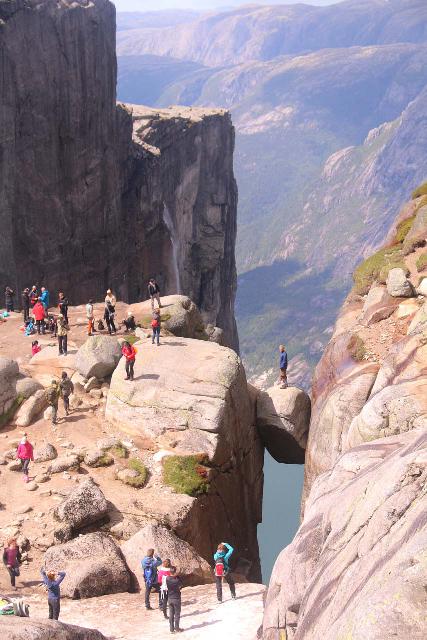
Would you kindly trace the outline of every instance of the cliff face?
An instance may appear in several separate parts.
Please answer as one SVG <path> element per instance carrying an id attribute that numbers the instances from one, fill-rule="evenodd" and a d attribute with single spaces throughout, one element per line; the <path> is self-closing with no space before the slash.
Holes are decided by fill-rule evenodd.
<path id="1" fill-rule="evenodd" d="M 221 111 L 180 116 L 173 111 L 156 114 L 138 112 L 138 128 L 145 130 L 132 136 L 133 121 L 130 111 L 116 104 L 115 9 L 108 0 L 66 2 L 15 0 L 0 3 L 1 111 L 0 218 L 3 232 L 0 241 L 0 289 L 8 284 L 18 290 L 35 282 L 48 284 L 52 292 L 63 289 L 74 303 L 82 303 L 89 297 L 100 297 L 107 286 L 114 288 L 119 298 L 132 302 L 145 295 L 147 278 L 157 276 L 163 293 L 189 293 L 198 304 L 206 321 L 223 328 L 226 343 L 238 348 L 234 316 L 235 275 L 234 256 L 237 193 L 232 168 L 234 133 L 228 114 Z M 151 147 L 143 148 L 143 137 Z"/>
<path id="2" fill-rule="evenodd" d="M 264 639 L 271 640 L 283 637 L 308 640 L 321 637 L 330 640 L 396 637 L 424 638 L 427 630 L 424 612 L 427 604 L 424 586 L 426 580 L 425 545 L 427 531 L 425 482 L 427 469 L 427 354 L 426 340 L 427 250 L 427 185 L 423 185 L 410 203 L 404 207 L 388 235 L 385 247 L 359 265 L 354 274 L 354 287 L 343 307 L 330 343 L 316 370 L 313 386 L 313 408 L 306 454 L 305 509 L 303 522 L 293 542 L 278 557 L 270 583 L 264 619 Z"/>

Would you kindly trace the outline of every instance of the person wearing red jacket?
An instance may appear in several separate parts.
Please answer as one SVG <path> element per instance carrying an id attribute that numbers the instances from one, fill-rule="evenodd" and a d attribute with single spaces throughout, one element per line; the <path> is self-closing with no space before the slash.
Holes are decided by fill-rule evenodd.
<path id="1" fill-rule="evenodd" d="M 45 324 L 44 320 L 46 314 L 44 306 L 39 299 L 35 304 L 33 308 L 33 315 L 36 321 L 37 330 L 38 334 L 45 334 Z"/>
<path id="2" fill-rule="evenodd" d="M 122 347 L 122 353 L 126 360 L 125 369 L 126 367 L 126 376 L 125 380 L 133 381 L 134 377 L 134 368 L 136 353 L 135 349 L 129 342 L 125 341 Z"/>
<path id="3" fill-rule="evenodd" d="M 28 482 L 28 472 L 30 461 L 33 461 L 33 447 L 25 435 L 22 439 L 17 449 L 16 458 L 20 460 L 24 476 L 24 482 Z"/>

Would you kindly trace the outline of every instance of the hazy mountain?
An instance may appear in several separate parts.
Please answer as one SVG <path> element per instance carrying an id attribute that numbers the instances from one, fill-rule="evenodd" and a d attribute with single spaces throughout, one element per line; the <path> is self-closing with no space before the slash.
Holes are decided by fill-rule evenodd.
<path id="1" fill-rule="evenodd" d="M 287 341 L 291 357 L 299 353 L 298 367 L 315 363 L 328 339 L 328 332 L 348 285 L 354 265 L 383 235 L 402 197 L 425 176 L 426 131 L 427 39 L 427 3 L 423 0 L 366 0 L 322 8 L 303 5 L 272 7 L 245 7 L 226 13 L 200 17 L 173 30 L 159 29 L 132 32 L 125 42 L 119 34 L 119 53 L 133 47 L 134 51 L 149 50 L 157 56 L 119 57 L 119 97 L 132 101 L 148 101 L 159 106 L 175 103 L 225 106 L 231 109 L 237 131 L 235 165 L 240 194 L 238 247 L 239 285 L 237 308 L 242 351 L 250 373 L 256 376 L 276 365 L 276 342 Z M 270 382 L 274 371 L 263 378 Z"/>
<path id="2" fill-rule="evenodd" d="M 137 29 L 170 27 L 194 21 L 201 13 L 191 10 L 175 10 L 171 9 L 162 11 L 151 11 L 143 12 L 137 11 L 121 12 L 117 13 L 117 31 L 123 31 Z"/>

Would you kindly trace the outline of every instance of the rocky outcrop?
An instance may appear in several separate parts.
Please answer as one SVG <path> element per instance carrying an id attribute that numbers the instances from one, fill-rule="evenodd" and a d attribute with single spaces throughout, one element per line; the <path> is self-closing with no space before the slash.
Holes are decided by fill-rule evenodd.
<path id="1" fill-rule="evenodd" d="M 167 110 L 160 112 L 116 105 L 115 8 L 108 0 L 48 2 L 14 0 L 1 4 L 0 47 L 5 61 L 0 82 L 0 128 L 10 133 L 2 142 L 2 161 L 0 177 L 0 220 L 3 232 L 0 242 L 0 290 L 9 284 L 17 291 L 48 276 L 51 292 L 65 288 L 70 301 L 86 304 L 88 297 L 98 298 L 111 286 L 118 297 L 131 303 L 146 294 L 146 282 L 151 275 L 158 279 L 163 293 L 183 293 L 192 297 L 206 321 L 223 329 L 227 343 L 237 348 L 237 335 L 233 312 L 236 281 L 234 256 L 237 192 L 232 169 L 234 133 L 229 114 L 220 110 Z"/>
<path id="2" fill-rule="evenodd" d="M 19 618 L 12 616 L 5 616 L 2 620 L 2 629 L 3 637 L 8 640 L 106 640 L 106 637 L 100 632 L 95 629 L 90 629 L 51 620 L 37 620 L 26 618 Z"/>
<path id="3" fill-rule="evenodd" d="M 7 414 L 12 410 L 17 398 L 16 389 L 16 383 L 18 378 L 19 372 L 18 364 L 13 360 L 7 359 L 9 358 L 0 357 L 0 425 L 2 418 L 6 419 Z"/>
<path id="4" fill-rule="evenodd" d="M 277 462 L 293 464 L 303 464 L 310 420 L 311 404 L 309 396 L 303 391 L 295 387 L 289 387 L 285 389 L 275 386 L 264 392 L 259 392 L 257 399 L 257 426 L 261 436 L 262 442 L 272 456 Z"/>
<path id="5" fill-rule="evenodd" d="M 390 270 L 388 275 L 387 282 L 387 290 L 390 296 L 397 297 L 411 297 L 415 295 L 415 291 L 413 286 L 407 278 L 404 270 L 400 268 L 395 268 Z"/>
<path id="6" fill-rule="evenodd" d="M 44 562 L 45 570 L 66 571 L 66 577 L 61 585 L 61 592 L 63 596 L 75 599 L 90 598 L 107 594 L 128 591 L 130 584 L 130 575 L 119 548 L 111 537 L 98 532 L 84 535 L 62 545 L 52 547 L 46 551 Z"/>
<path id="7" fill-rule="evenodd" d="M 80 530 L 85 527 L 101 521 L 105 518 L 108 510 L 108 504 L 103 493 L 99 487 L 89 478 L 72 491 L 56 509 L 54 514 L 56 519 L 62 523 L 61 529 L 55 534 L 58 540 L 68 540 Z"/>
<path id="8" fill-rule="evenodd" d="M 90 337 L 79 349 L 76 356 L 76 367 L 78 372 L 84 377 L 88 379 L 92 378 L 101 379 L 112 374 L 121 357 L 121 348 L 116 338 L 99 335 Z M 89 392 L 90 388 L 85 386 L 85 391 Z"/>
<path id="9" fill-rule="evenodd" d="M 137 352 L 134 382 L 124 380 L 124 362 L 120 361 L 112 377 L 106 405 L 106 419 L 118 428 L 145 443 L 145 448 L 156 452 L 149 465 L 156 479 L 161 474 L 162 456 L 173 454 L 177 456 L 199 456 L 204 460 L 208 483 L 208 492 L 195 497 L 177 492 L 165 485 L 160 492 L 157 484 L 149 485 L 137 494 L 138 507 L 146 517 L 168 527 L 180 538 L 188 542 L 203 559 L 210 561 L 217 541 L 226 537 L 240 549 L 241 558 L 247 561 L 248 577 L 260 578 L 256 526 L 261 517 L 263 449 L 256 427 L 255 407 L 249 395 L 243 366 L 235 352 L 208 341 L 172 337 L 162 339 L 160 347 L 152 346 L 150 341 L 136 343 Z"/>
<path id="10" fill-rule="evenodd" d="M 20 408 L 15 419 L 16 425 L 20 427 L 27 427 L 46 409 L 48 404 L 45 392 L 43 389 L 39 389 L 36 393 L 27 399 Z"/>

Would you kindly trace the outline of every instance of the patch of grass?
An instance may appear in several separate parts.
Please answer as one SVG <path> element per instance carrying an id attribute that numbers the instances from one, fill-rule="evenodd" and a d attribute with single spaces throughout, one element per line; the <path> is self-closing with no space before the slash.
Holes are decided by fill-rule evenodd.
<path id="1" fill-rule="evenodd" d="M 427 252 L 421 254 L 418 258 L 416 262 L 416 266 L 418 273 L 427 269 Z"/>
<path id="2" fill-rule="evenodd" d="M 412 199 L 415 199 L 424 195 L 427 195 L 427 181 L 421 185 L 416 189 L 413 191 L 412 195 Z"/>
<path id="3" fill-rule="evenodd" d="M 366 355 L 366 349 L 365 344 L 362 338 L 358 334 L 353 334 L 350 339 L 348 345 L 348 351 L 350 355 L 356 362 L 360 362 L 364 360 L 364 356 Z"/>
<path id="4" fill-rule="evenodd" d="M 132 345 L 138 341 L 139 339 L 137 336 L 133 335 L 126 335 L 126 341 L 130 344 Z"/>
<path id="5" fill-rule="evenodd" d="M 151 331 L 151 322 L 153 318 L 151 314 L 149 315 L 145 315 L 140 318 L 139 323 L 140 324 L 142 328 L 149 328 Z M 161 313 L 160 317 L 161 323 L 163 323 L 167 321 L 171 318 L 171 314 L 167 313 Z"/>
<path id="6" fill-rule="evenodd" d="M 110 455 L 108 453 L 104 453 L 104 455 L 99 458 L 95 466 L 98 467 L 105 467 L 109 466 L 114 463 L 114 458 Z"/>
<path id="7" fill-rule="evenodd" d="M 380 250 L 368 258 L 357 267 L 353 274 L 354 286 L 354 292 L 359 295 L 364 295 L 368 292 L 373 282 L 377 280 L 381 283 L 385 283 L 389 272 L 393 268 L 403 268 L 407 273 L 407 268 L 403 260 L 400 245 L 387 247 Z"/>
<path id="8" fill-rule="evenodd" d="M 24 396 L 18 395 L 9 410 L 0 415 L 0 429 L 7 425 L 12 419 L 17 410 L 24 400 Z"/>
<path id="9" fill-rule="evenodd" d="M 123 459 L 127 458 L 129 454 L 127 449 L 122 443 L 110 448 L 110 450 L 109 450 L 114 457 Z"/>
<path id="10" fill-rule="evenodd" d="M 186 494 L 194 497 L 208 492 L 209 486 L 209 482 L 207 478 L 208 472 L 206 456 L 194 456 L 169 456 L 164 459 L 163 468 L 163 479 L 166 484 L 171 487 L 178 493 Z"/>
<path id="11" fill-rule="evenodd" d="M 125 480 L 125 484 L 137 488 L 142 488 L 145 484 L 147 480 L 148 472 L 145 466 L 142 461 L 137 458 L 131 458 L 128 463 L 128 468 L 136 471 L 139 475 L 133 478 L 128 478 Z"/>
<path id="12" fill-rule="evenodd" d="M 400 223 L 397 228 L 394 244 L 402 244 L 411 229 L 416 216 L 413 215 Z"/>

